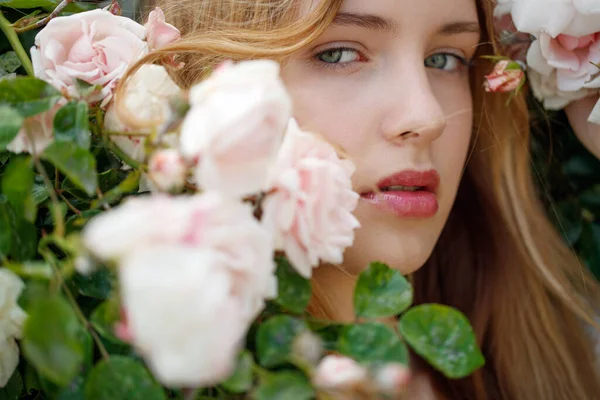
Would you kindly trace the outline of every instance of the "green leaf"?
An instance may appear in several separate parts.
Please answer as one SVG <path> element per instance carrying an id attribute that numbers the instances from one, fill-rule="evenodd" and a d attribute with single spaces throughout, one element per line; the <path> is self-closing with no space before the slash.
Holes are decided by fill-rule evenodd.
<path id="1" fill-rule="evenodd" d="M 82 328 L 78 321 L 74 311 L 64 298 L 57 296 L 51 296 L 35 300 L 29 310 L 29 316 L 25 323 L 22 344 L 23 353 L 29 362 L 34 365 L 38 372 L 52 382 L 60 386 L 66 386 L 78 374 L 80 366 L 84 358 L 84 350 L 80 338 L 80 332 Z"/>
<path id="2" fill-rule="evenodd" d="M 485 361 L 477 345 L 475 335 L 469 321 L 462 313 L 448 306 L 435 304 L 427 304 L 414 307 L 403 315 L 399 322 L 398 327 L 403 338 L 414 350 L 418 354 L 447 377 L 451 379 L 458 379 L 466 377 L 485 364 Z"/>
<path id="3" fill-rule="evenodd" d="M 37 252 L 37 244 L 38 240 L 37 231 L 35 225 L 16 214 L 8 202 L 6 201 L 4 196 L 0 196 L 0 213 L 4 214 L 9 219 L 10 223 L 11 237 L 10 241 L 11 247 L 8 254 L 13 258 L 13 261 L 24 261 L 34 258 Z"/>
<path id="4" fill-rule="evenodd" d="M 26 261 L 22 263 L 16 263 L 8 262 L 5 266 L 18 275 L 23 278 L 32 279 L 49 280 L 53 276 L 53 272 L 52 268 L 49 264 L 44 261 Z"/>
<path id="5" fill-rule="evenodd" d="M 84 296 L 104 300 L 108 297 L 112 289 L 112 282 L 113 276 L 110 270 L 106 268 L 102 268 L 89 275 L 83 275 L 79 274 L 75 276 L 74 281 L 75 285 L 77 286 L 78 292 Z"/>
<path id="6" fill-rule="evenodd" d="M 114 335 L 114 326 L 121 319 L 120 310 L 120 306 L 117 300 L 113 298 L 105 301 L 96 308 L 91 315 L 90 321 L 95 330 L 104 338 L 114 343 L 121 344 L 124 343 Z"/>
<path id="7" fill-rule="evenodd" d="M 14 73 L 22 64 L 15 51 L 9 51 L 0 55 L 0 76 L 2 76 L 2 72 L 6 74 Z"/>
<path id="8" fill-rule="evenodd" d="M 0 399 L 5 400 L 19 400 L 24 389 L 23 379 L 17 369 L 13 374 L 7 383 L 4 387 L 0 387 Z"/>
<path id="9" fill-rule="evenodd" d="M 7 257 L 12 247 L 13 228 L 11 222 L 11 211 L 9 208 L 8 202 L 5 196 L 0 195 L 0 258 Z"/>
<path id="10" fill-rule="evenodd" d="M 45 8 L 52 7 L 58 5 L 58 2 L 50 0 L 0 0 L 0 7 L 6 7 L 20 9 L 26 9 L 42 7 Z"/>
<path id="11" fill-rule="evenodd" d="M 90 146 L 90 134 L 88 122 L 88 107 L 86 103 L 82 101 L 73 101 L 68 103 L 59 109 L 53 121 L 55 140 L 59 142 L 75 142 L 77 146 L 88 150 Z"/>
<path id="12" fill-rule="evenodd" d="M 278 315 L 271 318 L 259 326 L 257 336 L 257 355 L 259 363 L 263 366 L 269 368 L 286 364 L 288 362 L 292 352 L 294 339 L 301 333 L 309 328 L 304 321 L 285 315 Z"/>
<path id="13" fill-rule="evenodd" d="M 393 270 L 386 265 L 382 263 L 375 262 L 370 265 L 368 269 L 362 272 L 359 277 L 354 294 L 354 304 L 356 316 L 360 318 L 385 318 L 394 316 L 399 314 L 406 310 L 411 304 L 413 299 L 413 292 L 410 283 L 402 276 L 400 272 Z"/>
<path id="14" fill-rule="evenodd" d="M 254 363 L 252 355 L 249 351 L 244 351 L 239 355 L 236 368 L 234 372 L 222 385 L 225 389 L 233 393 L 243 393 L 248 391 L 252 387 L 253 381 L 253 372 L 252 370 Z"/>
<path id="15" fill-rule="evenodd" d="M 17 135 L 21 128 L 24 120 L 20 113 L 13 108 L 7 105 L 0 105 L 0 150 L 4 150 L 13 140 Z"/>
<path id="16" fill-rule="evenodd" d="M 349 325 L 343 329 L 338 340 L 338 351 L 343 354 L 350 357 L 359 362 L 367 363 L 384 362 L 397 362 L 408 365 L 409 354 L 407 349 L 398 336 L 391 328 L 381 323 L 366 323 L 364 324 Z"/>
<path id="17" fill-rule="evenodd" d="M 90 196 L 94 195 L 97 187 L 96 168 L 96 161 L 93 155 L 87 150 L 77 146 L 77 144 L 72 142 L 65 142 L 53 141 L 46 149 L 42 155 L 42 158 L 52 163 L 76 185 L 82 189 Z"/>
<path id="18" fill-rule="evenodd" d="M 92 370 L 89 374 L 86 381 L 84 390 L 86 399 L 101 400 L 165 400 L 166 396 L 161 387 L 154 381 L 149 373 L 141 363 L 131 358 L 119 356 L 113 356 L 108 360 L 100 361 Z"/>
<path id="19" fill-rule="evenodd" d="M 59 393 L 56 399 L 59 400 L 86 400 L 84 393 L 84 377 L 78 375 L 72 382 Z"/>
<path id="20" fill-rule="evenodd" d="M 37 207 L 33 195 L 34 173 L 31 157 L 27 156 L 17 156 L 12 158 L 5 170 L 2 178 L 1 187 L 2 192 L 6 197 L 11 206 L 18 216 L 23 218 L 27 221 L 34 222 L 37 214 Z"/>
<path id="21" fill-rule="evenodd" d="M 39 79 L 30 77 L 16 77 L 18 78 L 0 80 L 0 106 L 5 105 L 11 106 L 16 110 L 24 117 L 30 117 L 51 109 L 62 97 L 61 93 L 49 84 Z"/>
<path id="22" fill-rule="evenodd" d="M 309 303 L 311 298 L 312 292 L 310 281 L 304 278 L 298 274 L 285 257 L 277 257 L 276 261 L 277 265 L 278 291 L 278 297 L 275 302 L 288 310 L 297 314 L 302 314 L 305 310 Z"/>
<path id="23" fill-rule="evenodd" d="M 261 383 L 253 397 L 258 400 L 299 400 L 312 399 L 315 395 L 314 390 L 308 381 L 306 377 L 299 373 L 295 372 L 282 372 L 270 376 Z"/>

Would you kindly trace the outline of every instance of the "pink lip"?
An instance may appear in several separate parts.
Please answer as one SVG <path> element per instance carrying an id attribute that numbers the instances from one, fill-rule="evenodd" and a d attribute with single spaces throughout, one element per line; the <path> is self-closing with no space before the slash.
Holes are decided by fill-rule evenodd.
<path id="1" fill-rule="evenodd" d="M 440 180 L 439 175 L 435 170 L 431 170 L 422 172 L 407 170 L 393 175 L 382 180 L 376 185 L 380 189 L 391 186 L 414 186 L 422 187 L 424 190 L 412 191 L 400 191 L 370 192 L 361 194 L 362 198 L 377 207 L 385 211 L 391 212 L 401 217 L 426 218 L 431 218 L 437 213 L 439 206 L 437 199 L 436 193 Z"/>

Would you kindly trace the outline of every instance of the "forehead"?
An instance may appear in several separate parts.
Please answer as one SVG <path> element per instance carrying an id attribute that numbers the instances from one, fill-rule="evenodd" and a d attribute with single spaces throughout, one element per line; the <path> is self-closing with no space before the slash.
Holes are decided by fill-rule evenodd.
<path id="1" fill-rule="evenodd" d="M 339 13 L 366 14 L 381 17 L 392 23 L 391 29 L 401 34 L 417 29 L 421 31 L 428 27 L 437 27 L 454 21 L 478 21 L 478 14 L 475 0 L 344 0 Z"/>

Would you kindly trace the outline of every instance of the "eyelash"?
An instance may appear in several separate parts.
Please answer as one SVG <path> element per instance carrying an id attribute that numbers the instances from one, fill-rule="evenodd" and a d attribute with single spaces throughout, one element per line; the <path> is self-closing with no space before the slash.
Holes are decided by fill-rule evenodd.
<path id="1" fill-rule="evenodd" d="M 323 50 L 315 54 L 312 58 L 320 67 L 330 69 L 341 69 L 349 67 L 355 62 L 368 62 L 368 58 L 363 53 L 356 49 L 351 47 L 339 46 L 341 47 L 334 47 Z M 343 52 L 348 51 L 357 53 L 359 60 L 341 63 L 331 63 L 320 60 L 320 57 L 326 54 L 335 51 L 339 51 Z M 464 67 L 464 69 L 470 69 L 472 65 L 472 61 L 468 60 L 464 57 L 449 51 L 444 51 L 427 56 L 426 59 L 435 55 L 441 55 L 450 56 L 456 59 L 460 63 L 460 67 Z M 458 68 L 455 70 L 445 71 L 449 73 L 456 73 L 463 68 Z"/>

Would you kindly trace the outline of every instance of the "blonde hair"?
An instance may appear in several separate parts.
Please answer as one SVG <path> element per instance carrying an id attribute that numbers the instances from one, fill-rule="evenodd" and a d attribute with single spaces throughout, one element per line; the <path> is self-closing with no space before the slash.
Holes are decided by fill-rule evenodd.
<path id="1" fill-rule="evenodd" d="M 528 113 L 524 96 L 518 96 L 506 107 L 504 96 L 487 94 L 482 90 L 484 74 L 491 68 L 487 61 L 479 61 L 471 74 L 475 113 L 473 147 L 453 210 L 431 258 L 413 277 L 417 303 L 438 302 L 457 307 L 470 318 L 487 361 L 486 366 L 470 377 L 459 381 L 447 380 L 433 370 L 428 371 L 442 397 L 462 399 L 509 399 L 513 400 L 592 399 L 600 397 L 600 381 L 590 338 L 585 334 L 585 324 L 593 324 L 592 311 L 598 304 L 598 286 L 550 224 L 539 200 L 531 174 Z M 186 64 L 183 69 L 171 72 L 176 81 L 185 88 L 200 80 L 221 61 L 268 58 L 281 61 L 319 36 L 331 23 L 343 0 L 316 1 L 309 13 L 301 13 L 302 0 L 163 0 L 159 2 L 170 22 L 182 30 L 183 39 L 147 56 L 129 71 L 129 77 L 142 63 L 159 63 L 174 56 Z M 483 32 L 483 44 L 479 47 L 478 56 L 499 53 L 493 34 L 493 3 L 488 0 L 476 0 Z M 311 310 L 319 314 L 318 302 L 326 302 L 326 289 L 317 291 Z"/>

